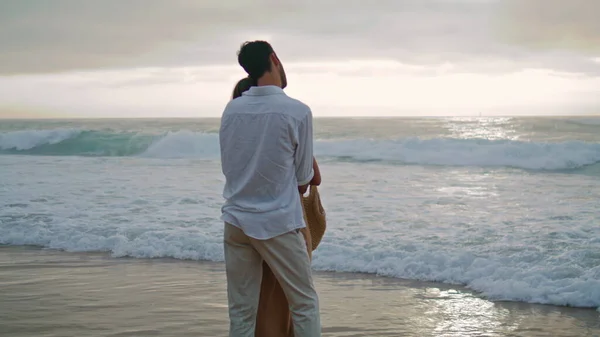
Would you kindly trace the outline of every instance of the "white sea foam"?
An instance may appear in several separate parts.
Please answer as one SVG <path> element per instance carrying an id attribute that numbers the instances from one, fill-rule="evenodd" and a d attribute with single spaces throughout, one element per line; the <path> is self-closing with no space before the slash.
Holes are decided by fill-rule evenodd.
<path id="1" fill-rule="evenodd" d="M 411 138 L 396 140 L 368 140 L 364 139 L 342 140 L 320 140 L 315 143 L 315 153 L 318 157 L 360 161 L 380 161 L 406 164 L 429 165 L 465 166 L 500 167 L 504 166 L 528 169 L 558 170 L 576 168 L 600 162 L 600 144 L 575 141 L 556 143 L 525 142 L 505 140 L 461 139 L 426 139 Z M 159 158 L 197 158 L 216 159 L 219 155 L 218 139 L 216 134 L 201 134 L 186 132 L 177 132 L 168 134 L 155 142 L 141 156 Z"/>
<path id="2" fill-rule="evenodd" d="M 575 169 L 600 162 L 600 143 L 576 141 L 558 142 L 531 142 L 507 140 L 465 139 L 441 138 L 427 139 L 413 138 L 372 140 L 356 138 L 358 139 L 323 139 L 315 142 L 315 153 L 318 157 L 346 161 L 379 161 L 389 163 L 423 165 L 496 167 L 511 167 L 527 169 L 552 170 Z M 182 130 L 161 135 L 144 136 L 133 132 L 125 136 L 116 133 L 88 132 L 70 145 L 58 151 L 61 155 L 88 155 L 95 153 L 102 155 L 136 156 L 163 159 L 184 158 L 193 158 L 214 160 L 218 159 L 220 154 L 217 134 Z M 80 135 L 83 131 L 75 129 L 56 129 L 52 130 L 31 130 L 0 133 L 0 150 L 28 151 L 40 146 L 57 144 Z M 56 154 L 57 150 L 49 147 L 46 152 Z M 44 151 L 36 151 L 35 154 L 44 154 Z"/>
<path id="3" fill-rule="evenodd" d="M 217 134 L 211 134 L 186 131 L 179 131 L 168 133 L 151 144 L 148 149 L 140 155 L 144 157 L 161 158 L 169 159 L 172 158 L 204 158 L 211 159 L 218 158 L 219 154 L 219 146 Z"/>
<path id="4" fill-rule="evenodd" d="M 28 150 L 43 145 L 52 144 L 56 144 L 80 134 L 83 130 L 73 129 L 50 129 L 46 130 L 23 130 L 0 133 L 0 150 Z"/>
<path id="5" fill-rule="evenodd" d="M 329 221 L 326 236 L 314 256 L 313 265 L 316 270 L 369 273 L 393 277 L 463 284 L 489 298 L 586 307 L 600 307 L 600 232 L 597 209 L 600 196 L 600 182 L 584 175 L 564 175 L 559 183 L 554 175 L 501 173 L 481 174 L 470 169 L 415 169 L 409 166 L 391 167 L 379 164 L 325 163 L 322 168 L 327 182 L 321 190 Z M 71 251 L 106 251 L 117 257 L 128 256 L 142 258 L 170 257 L 180 259 L 223 261 L 222 236 L 223 225 L 218 219 L 221 202 L 222 181 L 217 162 L 160 161 L 138 158 L 129 160 L 97 158 L 56 159 L 47 157 L 5 156 L 2 163 L 20 169 L 2 171 L 3 188 L 0 192 L 0 244 L 33 245 Z"/>
<path id="6" fill-rule="evenodd" d="M 313 266 L 316 270 L 329 271 L 370 273 L 384 276 L 459 284 L 463 284 L 491 299 L 520 301 L 549 304 L 585 307 L 600 307 L 600 266 L 587 269 L 573 265 L 569 259 L 555 265 L 550 257 L 531 261 L 526 252 L 509 256 L 495 256 L 479 257 L 468 251 L 441 250 L 435 246 L 411 244 L 410 249 L 401 248 L 403 242 L 398 242 L 399 247 L 392 249 L 357 244 L 352 241 L 334 244 L 339 238 L 328 237 L 314 254 Z M 92 228 L 63 223 L 47 223 L 22 222 L 18 224 L 0 223 L 0 243 L 15 245 L 34 245 L 70 251 L 106 251 L 117 257 L 157 258 L 162 257 L 198 260 L 223 261 L 222 241 L 215 224 L 209 228 L 183 228 L 161 229 L 156 227 L 146 230 L 136 226 L 129 228 L 107 229 L 111 226 Z M 139 234 L 133 236 L 126 233 L 135 229 Z M 585 251 L 580 254 L 598 254 L 592 251 Z"/>
<path id="7" fill-rule="evenodd" d="M 316 151 L 319 156 L 332 157 L 344 157 L 359 160 L 389 161 L 410 164 L 460 166 L 471 166 L 494 167 L 505 166 L 529 169 L 542 169 L 551 170 L 575 168 L 600 162 L 600 144 L 575 141 L 558 143 L 544 143 L 503 140 L 461 139 L 430 139 L 424 140 L 416 138 L 397 140 L 365 140 L 323 141 L 316 144 Z"/>
<path id="8" fill-rule="evenodd" d="M 384 276 L 461 284 L 481 293 L 488 298 L 496 300 L 513 300 L 549 304 L 588 307 L 600 307 L 600 266 L 588 269 L 573 265 L 572 261 L 566 261 L 557 265 L 552 264 L 550 259 L 541 258 L 528 262 L 529 256 L 525 253 L 518 253 L 507 256 L 477 256 L 467 251 L 448 252 L 424 245 L 415 250 L 405 251 L 399 249 L 392 251 L 372 248 L 368 249 L 357 247 L 349 242 L 345 245 L 332 245 L 325 242 L 319 252 L 315 254 L 314 268 L 320 270 L 371 273 Z M 585 254 L 595 254 L 591 250 Z"/>

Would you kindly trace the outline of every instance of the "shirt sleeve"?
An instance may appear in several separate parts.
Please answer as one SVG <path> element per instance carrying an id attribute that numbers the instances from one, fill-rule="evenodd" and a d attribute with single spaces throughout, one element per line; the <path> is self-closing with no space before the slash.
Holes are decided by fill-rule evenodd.
<path id="1" fill-rule="evenodd" d="M 306 117 L 298 123 L 298 134 L 297 145 L 295 155 L 296 175 L 298 186 L 302 186 L 308 184 L 312 179 L 314 175 L 313 166 L 313 135 L 312 112 L 309 110 Z"/>

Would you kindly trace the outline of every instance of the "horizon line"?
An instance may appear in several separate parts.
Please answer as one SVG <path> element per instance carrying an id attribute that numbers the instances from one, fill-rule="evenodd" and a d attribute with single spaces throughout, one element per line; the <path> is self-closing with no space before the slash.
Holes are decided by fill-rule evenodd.
<path id="1" fill-rule="evenodd" d="M 589 114 L 546 114 L 500 115 L 414 115 L 401 115 L 393 116 L 379 115 L 363 116 L 359 115 L 353 116 L 313 116 L 313 119 L 390 119 L 397 118 L 401 119 L 412 118 L 457 118 L 464 117 L 487 118 L 505 118 L 556 117 L 600 117 L 600 113 L 591 113 Z M 220 119 L 220 116 L 208 116 L 204 117 L 186 116 L 161 116 L 123 117 L 81 116 L 77 117 L 73 116 L 65 117 L 58 116 L 56 117 L 0 117 L 1 121 L 45 120 L 127 120 L 170 119 Z"/>

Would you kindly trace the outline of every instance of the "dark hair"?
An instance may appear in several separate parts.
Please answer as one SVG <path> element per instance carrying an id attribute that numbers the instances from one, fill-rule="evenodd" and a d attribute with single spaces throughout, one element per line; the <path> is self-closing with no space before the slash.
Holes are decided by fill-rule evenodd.
<path id="1" fill-rule="evenodd" d="M 243 44 L 237 54 L 238 56 L 238 63 L 245 70 L 249 77 L 256 81 L 266 72 L 271 71 L 271 65 L 270 56 L 275 52 L 269 42 L 257 40 L 258 41 L 248 41 Z"/>
<path id="2" fill-rule="evenodd" d="M 242 96 L 243 92 L 244 92 L 250 89 L 250 87 L 255 86 L 256 86 L 256 81 L 248 77 L 245 77 L 238 81 L 233 90 L 232 97 L 232 99 L 238 98 L 238 97 Z"/>

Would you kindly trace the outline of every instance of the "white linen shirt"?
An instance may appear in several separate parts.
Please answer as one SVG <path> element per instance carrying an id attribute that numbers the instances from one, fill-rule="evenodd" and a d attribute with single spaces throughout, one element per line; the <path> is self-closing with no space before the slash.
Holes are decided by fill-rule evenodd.
<path id="1" fill-rule="evenodd" d="M 308 106 L 286 95 L 282 89 L 276 86 L 254 86 L 237 98 L 229 102 L 223 112 L 219 134 L 222 170 L 226 180 L 223 192 L 225 202 L 222 208 L 222 220 L 241 229 L 247 236 L 261 240 L 266 240 L 305 226 L 298 186 L 309 184 L 313 177 L 313 139 L 312 112 Z"/>

